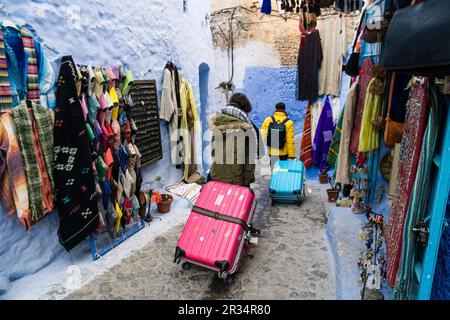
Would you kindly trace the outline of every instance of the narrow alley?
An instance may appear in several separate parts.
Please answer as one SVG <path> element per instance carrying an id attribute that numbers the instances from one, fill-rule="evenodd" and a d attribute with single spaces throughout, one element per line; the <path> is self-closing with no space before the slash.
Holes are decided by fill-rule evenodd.
<path id="1" fill-rule="evenodd" d="M 269 178 L 259 176 L 254 188 L 258 198 L 258 204 L 255 219 L 255 225 L 260 227 L 262 232 L 257 245 L 253 247 L 250 253 L 251 257 L 243 257 L 241 266 L 230 285 L 218 278 L 217 273 L 194 265 L 188 271 L 173 262 L 174 248 L 183 228 L 183 224 L 156 238 L 154 242 L 148 245 L 122 262 L 69 296 L 68 299 L 98 299 L 102 300 L 125 299 L 169 299 L 173 300 L 186 299 L 274 299 L 301 299 L 326 300 L 335 299 L 334 277 L 325 236 L 326 218 L 326 209 L 322 198 L 320 184 L 312 182 L 307 185 L 310 192 L 301 206 L 281 205 L 270 206 L 268 190 Z"/>

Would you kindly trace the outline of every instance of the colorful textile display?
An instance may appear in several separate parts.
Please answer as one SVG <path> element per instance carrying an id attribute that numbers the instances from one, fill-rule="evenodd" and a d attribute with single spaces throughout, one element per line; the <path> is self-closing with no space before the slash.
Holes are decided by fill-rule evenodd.
<path id="1" fill-rule="evenodd" d="M 394 287 L 396 278 L 400 263 L 403 240 L 403 233 L 405 225 L 405 220 L 417 171 L 424 134 L 428 118 L 429 105 L 428 100 L 428 92 L 429 80 L 425 78 L 413 78 L 411 88 L 410 96 L 407 105 L 407 110 L 405 122 L 405 130 L 402 141 L 399 175 L 398 176 L 396 190 L 392 204 L 391 214 L 385 229 L 385 234 L 387 253 L 387 280 L 391 287 Z"/>
<path id="2" fill-rule="evenodd" d="M 78 78 L 75 64 L 71 56 L 64 56 L 62 59 L 57 92 L 57 107 L 55 117 L 54 140 L 54 154 L 55 163 L 54 175 L 60 221 L 58 233 L 61 244 L 69 251 L 96 229 L 99 222 L 96 187 L 92 168 L 92 164 L 90 143 L 85 124 L 83 113 L 79 99 L 76 85 Z"/>
<path id="3" fill-rule="evenodd" d="M 319 91 L 318 87 L 319 85 L 319 71 L 323 58 L 323 54 L 320 39 L 320 34 L 318 30 L 314 29 L 306 34 L 302 33 L 301 38 L 298 59 L 298 64 L 297 81 L 298 85 L 297 100 L 308 100 L 312 102 L 317 100 Z"/>
<path id="4" fill-rule="evenodd" d="M 323 172 L 328 171 L 328 165 L 326 161 L 333 136 L 334 132 L 334 126 L 332 110 L 330 100 L 327 96 L 325 101 L 317 129 L 313 145 L 313 163 Z"/>
<path id="5" fill-rule="evenodd" d="M 300 155 L 299 159 L 303 162 L 305 167 L 307 168 L 309 167 L 313 164 L 312 159 L 312 149 L 311 126 L 311 106 L 310 102 L 308 102 L 304 123 L 302 139 L 300 150 Z"/>
<path id="6" fill-rule="evenodd" d="M 358 94 L 359 82 L 357 79 L 352 85 L 348 92 L 347 97 L 344 108 L 344 115 L 342 125 L 342 129 L 337 163 L 336 172 L 336 182 L 343 184 L 350 184 L 350 177 L 349 179 L 350 172 L 351 160 L 349 148 L 351 140 L 351 134 L 353 126 L 353 122 L 356 106 L 358 99 Z"/>
<path id="7" fill-rule="evenodd" d="M 364 61 L 360 74 L 359 78 L 359 95 L 352 131 L 350 150 L 352 154 L 357 155 L 359 151 L 359 142 L 363 115 L 366 97 L 367 89 L 370 82 L 374 77 L 372 69 L 373 64 L 370 58 L 369 58 Z"/>
<path id="8" fill-rule="evenodd" d="M 424 217 L 430 196 L 431 188 L 431 171 L 433 159 L 436 151 L 441 115 L 441 110 L 438 104 L 438 94 L 436 88 L 432 87 L 430 90 L 430 110 L 428 118 L 428 122 L 421 149 L 421 153 L 413 188 L 412 189 L 408 210 L 405 221 L 402 251 L 401 265 L 397 279 L 396 288 L 394 298 L 400 300 L 416 299 L 417 298 L 414 294 L 414 282 L 415 272 L 414 268 L 417 257 L 415 256 L 417 251 L 416 238 L 416 233 L 412 230 Z"/>
<path id="9" fill-rule="evenodd" d="M 46 215 L 54 210 L 54 199 L 55 187 L 52 173 L 53 169 L 53 126 L 51 110 L 42 106 L 38 103 L 32 102 L 28 100 L 28 102 L 23 101 L 20 105 L 12 109 L 13 117 L 16 125 L 18 138 L 24 162 L 26 176 L 30 211 L 31 209 L 31 219 L 30 224 L 36 223 Z M 31 105 L 30 112 L 27 108 Z"/>
<path id="10" fill-rule="evenodd" d="M 186 199 L 190 201 L 194 205 L 198 197 L 199 197 L 202 186 L 196 183 L 186 183 L 181 181 L 181 182 L 174 184 L 169 185 L 165 187 L 166 190 Z"/>

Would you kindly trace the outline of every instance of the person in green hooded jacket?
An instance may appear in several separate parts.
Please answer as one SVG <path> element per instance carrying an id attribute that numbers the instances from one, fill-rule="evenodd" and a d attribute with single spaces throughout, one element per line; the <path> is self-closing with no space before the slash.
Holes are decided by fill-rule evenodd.
<path id="1" fill-rule="evenodd" d="M 260 155 L 260 137 L 258 128 L 253 124 L 248 115 L 252 110 L 251 103 L 245 95 L 240 93 L 235 93 L 232 96 L 228 105 L 210 119 L 210 127 L 213 133 L 211 144 L 212 156 L 213 161 L 209 175 L 208 180 L 216 181 L 249 187 L 255 180 L 255 172 L 256 162 Z"/>

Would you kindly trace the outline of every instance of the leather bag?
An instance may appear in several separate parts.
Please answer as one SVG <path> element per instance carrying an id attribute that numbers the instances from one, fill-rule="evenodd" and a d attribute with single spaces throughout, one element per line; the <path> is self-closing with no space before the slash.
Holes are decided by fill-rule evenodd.
<path id="1" fill-rule="evenodd" d="M 390 84 L 390 88 L 387 114 L 384 135 L 385 145 L 390 148 L 394 147 L 396 143 L 401 143 L 405 127 L 404 123 L 396 122 L 390 118 L 390 114 L 392 102 L 392 97 L 394 85 L 395 74 L 393 74 L 392 79 Z"/>
<path id="2" fill-rule="evenodd" d="M 422 3 L 397 10 L 394 15 L 387 32 L 382 57 L 382 64 L 386 70 L 400 72 L 412 75 L 430 77 L 441 77 L 450 75 L 450 39 L 449 35 L 450 25 L 450 20 L 449 16 L 450 8 L 450 1 L 444 0 L 428 0 Z"/>

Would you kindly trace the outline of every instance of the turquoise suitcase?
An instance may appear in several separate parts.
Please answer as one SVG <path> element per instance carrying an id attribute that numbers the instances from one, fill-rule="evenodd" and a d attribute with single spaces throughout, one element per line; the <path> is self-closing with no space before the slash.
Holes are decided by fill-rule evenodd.
<path id="1" fill-rule="evenodd" d="M 300 204 L 303 202 L 305 195 L 305 177 L 304 173 L 305 169 L 303 162 L 296 160 L 289 160 L 285 161 L 277 161 L 274 167 L 269 188 L 272 202 L 272 204 L 280 203 L 289 204 Z"/>

